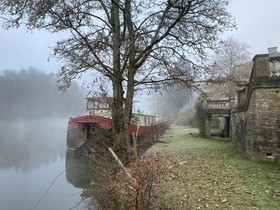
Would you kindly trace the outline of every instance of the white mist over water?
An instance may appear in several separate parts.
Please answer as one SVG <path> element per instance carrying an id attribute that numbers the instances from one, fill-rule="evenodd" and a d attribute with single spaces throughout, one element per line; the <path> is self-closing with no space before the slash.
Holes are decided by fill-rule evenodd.
<path id="1" fill-rule="evenodd" d="M 78 187 L 74 187 L 72 183 L 68 182 L 66 178 L 66 146 L 67 119 L 46 119 L 48 120 L 12 121 L 0 121 L 0 210 L 25 210 L 32 209 L 47 210 L 51 209 L 58 210 L 70 209 L 76 206 L 81 200 L 80 195 L 84 189 Z M 83 203 L 75 210 L 84 210 Z"/>

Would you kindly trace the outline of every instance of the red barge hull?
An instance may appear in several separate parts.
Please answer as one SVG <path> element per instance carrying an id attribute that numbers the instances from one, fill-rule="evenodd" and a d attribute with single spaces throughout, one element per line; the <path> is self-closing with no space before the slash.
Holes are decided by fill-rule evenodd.
<path id="1" fill-rule="evenodd" d="M 102 134 L 101 135 L 107 139 L 111 139 L 110 138 L 112 127 L 112 119 L 106 117 L 95 115 L 86 115 L 73 118 L 68 121 L 67 138 L 67 144 L 68 150 L 78 153 L 84 152 L 86 149 L 87 142 L 93 143 L 97 140 L 97 135 L 95 131 L 98 130 L 98 135 Z M 132 138 L 132 133 L 137 133 L 137 141 L 140 141 L 153 135 L 159 134 L 163 132 L 166 128 L 166 123 L 160 123 L 156 124 L 139 126 L 136 124 L 131 124 L 129 128 L 129 133 Z"/>

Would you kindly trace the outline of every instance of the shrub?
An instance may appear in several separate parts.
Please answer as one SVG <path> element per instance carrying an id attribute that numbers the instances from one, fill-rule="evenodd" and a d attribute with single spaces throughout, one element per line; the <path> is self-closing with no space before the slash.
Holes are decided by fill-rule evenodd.
<path id="1" fill-rule="evenodd" d="M 167 158 L 155 152 L 151 152 L 144 155 L 139 161 L 133 160 L 127 166 L 127 171 L 123 170 L 114 170 L 116 165 L 109 170 L 105 170 L 107 164 L 111 166 L 113 165 L 103 162 L 103 172 L 100 172 L 102 179 L 96 179 L 91 184 L 91 188 L 88 190 L 87 195 L 92 197 L 98 204 L 98 209 L 115 210 L 125 210 L 129 209 L 132 210 L 161 209 L 167 209 L 167 205 L 164 196 L 166 190 L 161 183 L 177 177 L 176 173 L 174 173 L 174 168 L 178 164 L 172 163 L 173 167 L 166 167 Z"/>

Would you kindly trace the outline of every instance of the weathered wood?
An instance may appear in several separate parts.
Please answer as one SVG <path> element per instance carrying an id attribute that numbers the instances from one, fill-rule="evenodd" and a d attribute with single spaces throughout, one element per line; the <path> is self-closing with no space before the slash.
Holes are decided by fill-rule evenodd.
<path id="1" fill-rule="evenodd" d="M 137 138 L 134 132 L 132 133 L 133 143 L 135 158 L 136 162 L 138 163 L 139 159 L 137 145 Z"/>
<path id="2" fill-rule="evenodd" d="M 125 173 L 128 177 L 133 187 L 137 190 L 139 190 L 139 185 L 137 183 L 136 179 L 134 178 L 133 177 L 129 172 L 127 168 L 126 168 L 118 157 L 113 150 L 109 147 L 108 149 L 119 165 L 124 171 Z"/>

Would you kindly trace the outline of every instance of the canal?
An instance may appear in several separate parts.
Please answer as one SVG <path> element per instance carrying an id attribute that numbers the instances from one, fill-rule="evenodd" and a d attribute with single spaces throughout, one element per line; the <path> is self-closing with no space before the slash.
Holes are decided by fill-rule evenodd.
<path id="1" fill-rule="evenodd" d="M 88 184 L 89 180 L 86 171 L 86 166 L 83 159 L 74 157 L 71 153 L 67 152 L 66 143 L 66 139 L 67 119 L 49 119 L 47 120 L 36 120 L 0 121 L 0 210 L 48 210 L 52 209 L 57 210 L 65 210 L 69 209 L 82 210 L 89 209 L 87 205 L 91 202 L 87 199 L 83 201 L 81 194 Z"/>

